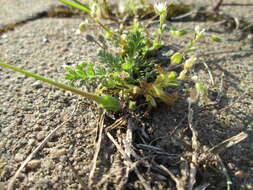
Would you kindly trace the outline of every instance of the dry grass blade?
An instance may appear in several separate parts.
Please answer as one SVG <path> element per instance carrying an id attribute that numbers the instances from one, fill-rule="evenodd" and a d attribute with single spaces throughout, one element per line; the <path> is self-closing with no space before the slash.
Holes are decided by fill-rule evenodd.
<path id="1" fill-rule="evenodd" d="M 7 190 L 12 190 L 13 188 L 13 186 L 17 177 L 18 177 L 20 173 L 26 165 L 40 149 L 43 148 L 43 147 L 50 139 L 55 133 L 58 130 L 72 119 L 72 117 L 76 110 L 78 106 L 77 105 L 71 114 L 68 119 L 67 119 L 60 125 L 51 131 L 48 135 L 36 148 L 26 159 L 21 165 L 18 170 L 17 170 L 15 174 L 11 179 L 8 185 Z"/>
<path id="2" fill-rule="evenodd" d="M 208 152 L 210 152 L 214 154 L 215 154 L 219 153 L 232 146 L 236 144 L 237 144 L 242 141 L 248 137 L 248 134 L 244 132 L 242 132 L 232 137 L 227 139 L 215 146 L 209 149 Z"/>
<path id="3" fill-rule="evenodd" d="M 138 167 L 131 167 L 136 165 L 135 164 L 128 155 L 123 149 L 117 142 L 112 135 L 108 132 L 106 133 L 109 139 L 111 140 L 118 150 L 122 155 L 125 160 L 127 164 L 127 167 L 129 167 L 134 170 L 137 176 L 145 189 L 146 190 L 152 190 L 150 186 L 147 184 L 145 179 L 141 174 L 137 168 Z"/>
<path id="4" fill-rule="evenodd" d="M 197 153 L 199 148 L 199 144 L 197 139 L 198 135 L 197 131 L 194 129 L 193 124 L 193 109 L 191 107 L 191 100 L 189 100 L 188 103 L 188 124 L 190 129 L 192 133 L 192 150 L 193 150 L 191 163 L 190 164 L 190 173 L 188 185 L 188 190 L 192 190 L 196 181 L 197 165 L 198 165 L 197 161 L 198 153 Z"/>
<path id="5" fill-rule="evenodd" d="M 223 1 L 224 0 L 217 0 L 212 7 L 212 10 L 216 11 L 220 9 L 218 8 L 222 5 Z"/>
<path id="6" fill-rule="evenodd" d="M 193 189 L 196 190 L 204 190 L 211 184 L 207 183 L 202 185 L 201 185 Z"/>
<path id="7" fill-rule="evenodd" d="M 127 123 L 126 119 L 124 117 L 120 117 L 120 118 L 116 120 L 113 124 L 107 127 L 106 126 L 106 131 L 107 131 L 117 128 L 117 127 L 126 125 Z"/>
<path id="8" fill-rule="evenodd" d="M 103 111 L 103 113 L 101 115 L 99 119 L 98 128 L 98 137 L 95 147 L 96 147 L 94 155 L 92 162 L 92 165 L 91 170 L 89 176 L 89 182 L 88 186 L 91 188 L 93 184 L 93 180 L 95 173 L 96 166 L 97 160 L 101 145 L 102 140 L 102 136 L 103 132 L 104 124 L 105 111 Z"/>
<path id="9" fill-rule="evenodd" d="M 210 69 L 206 63 L 204 61 L 203 63 L 208 72 L 210 78 L 210 82 L 213 87 L 214 85 L 214 81 L 212 73 Z"/>
<path id="10" fill-rule="evenodd" d="M 186 185 L 184 180 L 183 179 L 182 181 L 180 177 L 176 177 L 169 169 L 162 165 L 158 165 L 159 168 L 168 174 L 171 178 L 176 184 L 176 186 L 177 190 L 185 190 L 185 187 Z"/>
<path id="11" fill-rule="evenodd" d="M 222 102 L 221 101 L 221 99 L 224 94 L 224 72 L 221 77 L 220 85 L 218 95 L 215 101 L 218 103 Z"/>
<path id="12" fill-rule="evenodd" d="M 125 151 L 127 156 L 130 158 L 132 153 L 133 134 L 133 130 L 134 126 L 132 125 L 134 125 L 132 119 L 128 119 L 128 122 L 126 134 L 126 138 L 124 139 L 123 140 Z M 131 169 L 130 167 L 127 167 L 125 172 L 125 174 L 120 183 L 119 186 L 120 189 L 124 189 L 123 188 L 128 179 Z M 130 165 L 126 163 L 127 166 Z"/>

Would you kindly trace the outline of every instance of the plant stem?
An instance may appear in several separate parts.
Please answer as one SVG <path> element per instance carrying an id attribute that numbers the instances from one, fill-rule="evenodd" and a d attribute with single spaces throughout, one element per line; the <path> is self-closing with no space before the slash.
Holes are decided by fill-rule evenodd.
<path id="1" fill-rule="evenodd" d="M 100 97 L 91 93 L 85 92 L 69 86 L 65 85 L 42 76 L 37 74 L 26 71 L 8 64 L 2 63 L 0 61 L 0 66 L 11 69 L 18 72 L 30 77 L 32 77 L 36 79 L 47 83 L 65 90 L 70 91 L 76 94 L 78 94 L 82 96 L 97 102 L 99 98 Z"/>

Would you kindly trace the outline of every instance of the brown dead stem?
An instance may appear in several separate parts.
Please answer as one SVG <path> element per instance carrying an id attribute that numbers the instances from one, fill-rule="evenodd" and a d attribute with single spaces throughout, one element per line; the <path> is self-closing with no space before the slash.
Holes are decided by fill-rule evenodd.
<path id="1" fill-rule="evenodd" d="M 222 4 L 223 2 L 223 0 L 218 0 L 213 4 L 212 9 L 212 10 L 217 11 Z"/>
<path id="2" fill-rule="evenodd" d="M 198 187 L 194 187 L 194 186 L 196 182 L 196 174 L 198 169 L 201 164 L 206 163 L 211 159 L 215 159 L 221 163 L 221 159 L 218 154 L 219 153 L 236 144 L 247 138 L 248 135 L 246 133 L 242 132 L 232 137 L 227 139 L 215 146 L 211 148 L 205 150 L 201 147 L 199 142 L 198 141 L 198 134 L 196 130 L 193 125 L 193 110 L 191 107 L 192 100 L 190 98 L 188 101 L 188 124 L 192 134 L 191 142 L 192 144 L 192 149 L 191 158 L 188 162 L 183 159 L 183 161 L 181 165 L 181 176 L 175 176 L 169 169 L 162 165 L 160 165 L 160 169 L 161 169 L 167 173 L 176 184 L 176 186 L 177 190 L 183 190 L 188 189 L 186 190 L 199 189 L 205 189 L 210 185 L 207 183 Z M 231 181 L 229 177 L 226 174 L 227 183 L 228 181 L 228 186 L 230 186 Z"/>
<path id="3" fill-rule="evenodd" d="M 114 138 L 109 132 L 106 133 L 109 139 L 111 140 L 123 157 L 123 159 L 126 161 L 124 162 L 127 168 L 129 168 L 128 171 L 132 170 L 133 169 L 141 183 L 145 189 L 146 190 L 152 190 L 151 188 L 145 179 L 141 174 L 136 166 L 135 162 L 132 161 L 129 154 L 129 151 L 131 155 L 131 147 L 129 150 L 125 151 L 118 143 Z M 128 132 L 130 133 L 128 139 L 129 137 L 128 141 L 131 140 L 131 133 L 133 132 Z M 130 128 L 129 130 L 131 130 Z M 128 146 L 127 144 L 126 146 Z"/>
<path id="4" fill-rule="evenodd" d="M 97 162 L 98 155 L 100 150 L 102 139 L 104 124 L 105 111 L 103 111 L 99 119 L 99 121 L 97 127 L 97 141 L 95 145 L 95 150 L 94 157 L 93 157 L 91 170 L 89 176 L 89 181 L 88 185 L 90 189 L 91 188 L 94 182 L 93 180 L 95 173 L 96 166 Z"/>

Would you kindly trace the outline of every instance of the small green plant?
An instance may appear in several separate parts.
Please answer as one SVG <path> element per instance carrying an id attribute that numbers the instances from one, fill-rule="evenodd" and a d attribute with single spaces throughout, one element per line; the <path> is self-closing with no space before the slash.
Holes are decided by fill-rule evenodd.
<path id="1" fill-rule="evenodd" d="M 166 89 L 172 86 L 179 86 L 181 81 L 190 80 L 196 83 L 196 86 L 203 86 L 203 88 L 198 88 L 198 92 L 204 96 L 206 93 L 200 93 L 200 89 L 204 89 L 203 84 L 194 77 L 187 76 L 198 58 L 193 56 L 187 59 L 187 53 L 194 51 L 196 49 L 195 45 L 204 35 L 208 36 L 203 29 L 197 27 L 193 30 L 178 30 L 174 27 L 170 28 L 171 35 L 179 37 L 191 32 L 194 34 L 194 38 L 190 41 L 182 51 L 176 52 L 170 57 L 170 62 L 167 69 L 147 59 L 151 52 L 158 50 L 164 45 L 162 37 L 166 29 L 167 7 L 167 3 L 158 3 L 154 5 L 154 12 L 159 18 L 159 27 L 151 34 L 146 31 L 137 20 L 133 20 L 132 26 L 121 26 L 117 32 L 111 28 L 107 28 L 107 30 L 103 30 L 105 34 L 97 36 L 86 35 L 86 39 L 97 44 L 101 49 L 98 55 L 101 63 L 97 66 L 92 63 L 83 62 L 74 67 L 66 66 L 67 73 L 65 78 L 71 81 L 71 85 L 80 84 L 91 85 L 96 87 L 96 94 L 101 94 L 106 93 L 119 98 L 125 108 L 133 108 L 133 105 L 138 105 L 139 100 L 143 97 L 148 104 L 155 107 L 157 104 L 157 99 L 167 104 L 173 104 L 176 99 L 176 93 L 171 94 L 166 92 Z M 111 36 L 107 39 L 113 46 L 108 50 L 106 42 L 107 31 L 111 31 Z M 172 67 L 181 64 L 183 68 L 179 73 L 174 72 Z M 210 36 L 214 41 L 218 41 L 218 37 Z"/>
<path id="2" fill-rule="evenodd" d="M 2 63 L 0 65 L 34 78 L 85 97 L 94 101 L 107 110 L 116 111 L 123 109 L 134 110 L 138 105 L 147 104 L 153 107 L 157 107 L 157 102 L 161 101 L 169 105 L 173 105 L 177 98 L 176 92 L 172 93 L 168 93 L 168 88 L 181 85 L 182 81 L 186 80 L 190 80 L 194 82 L 198 93 L 202 96 L 206 96 L 206 87 L 195 77 L 191 77 L 189 73 L 198 58 L 192 56 L 188 57 L 187 53 L 195 50 L 195 44 L 205 35 L 205 30 L 196 27 L 194 31 L 188 30 L 178 30 L 174 27 L 169 28 L 171 35 L 179 37 L 191 32 L 195 33 L 193 38 L 186 47 L 170 56 L 167 67 L 163 67 L 156 62 L 149 58 L 153 52 L 159 51 L 164 44 L 162 37 L 166 29 L 167 3 L 158 3 L 154 5 L 154 12 L 159 18 L 159 26 L 157 30 L 152 33 L 147 32 L 145 27 L 141 26 L 140 22 L 136 18 L 131 26 L 120 25 L 119 29 L 115 29 L 105 26 L 99 19 L 103 11 L 101 9 L 106 10 L 107 5 L 106 1 L 94 0 L 90 3 L 91 8 L 76 0 L 59 0 L 61 2 L 81 10 L 88 14 L 90 20 L 96 23 L 101 27 L 104 34 L 100 34 L 97 36 L 86 35 L 86 39 L 97 44 L 101 49 L 98 54 L 100 65 L 95 65 L 94 63 L 84 62 L 79 63 L 76 67 L 64 66 L 67 72 L 65 78 L 70 81 L 71 86 L 65 85 L 51 80 L 36 74 L 28 72 L 10 65 Z M 91 86 L 95 87 L 95 91 L 90 93 L 79 90 L 73 86 L 79 86 L 76 84 Z M 79 25 L 80 33 L 85 33 L 90 21 L 87 20 Z M 211 39 L 215 41 L 220 41 L 219 37 L 211 35 Z M 182 65 L 181 71 L 175 71 L 173 68 Z M 108 49 L 109 43 L 112 44 Z"/>

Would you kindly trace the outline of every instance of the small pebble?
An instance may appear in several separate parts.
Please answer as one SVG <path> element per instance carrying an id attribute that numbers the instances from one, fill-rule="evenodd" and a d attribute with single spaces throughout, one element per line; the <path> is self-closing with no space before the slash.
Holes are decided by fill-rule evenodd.
<path id="1" fill-rule="evenodd" d="M 28 145 L 32 146 L 35 142 L 35 139 L 29 139 L 28 141 Z"/>
<path id="2" fill-rule="evenodd" d="M 50 155 L 54 157 L 59 157 L 66 154 L 66 150 L 64 149 L 51 149 L 50 151 Z"/>
<path id="3" fill-rule="evenodd" d="M 55 166 L 53 161 L 48 159 L 46 161 L 45 159 L 42 163 L 42 167 L 47 169 L 51 169 L 55 167 L 53 166 Z"/>
<path id="4" fill-rule="evenodd" d="M 43 131 L 39 131 L 41 132 L 38 132 L 36 136 L 37 140 L 41 141 L 42 140 L 46 137 L 46 133 Z"/>
<path id="5" fill-rule="evenodd" d="M 42 83 L 39 81 L 37 81 L 35 82 L 31 85 L 34 89 L 39 89 L 43 87 Z"/>
<path id="6" fill-rule="evenodd" d="M 7 38 L 8 37 L 7 34 L 2 34 L 1 37 L 3 39 Z"/>
<path id="7" fill-rule="evenodd" d="M 0 149 L 3 149 L 5 146 L 5 141 L 0 141 Z"/>
<path id="8" fill-rule="evenodd" d="M 48 43 L 49 42 L 48 38 L 44 37 L 43 36 L 43 41 L 42 39 L 43 43 Z"/>
<path id="9" fill-rule="evenodd" d="M 10 134 L 11 130 L 11 127 L 6 127 L 2 129 L 2 133 L 5 135 L 6 135 Z"/>
<path id="10" fill-rule="evenodd" d="M 33 169 L 38 168 L 41 164 L 41 160 L 31 160 L 31 161 L 27 163 L 27 167 Z"/>
<path id="11" fill-rule="evenodd" d="M 247 176 L 245 172 L 243 170 L 239 170 L 235 172 L 234 175 L 235 177 L 241 180 L 245 178 Z"/>
<path id="12" fill-rule="evenodd" d="M 23 161 L 24 157 L 24 155 L 20 153 L 17 153 L 14 158 L 14 159 L 16 162 L 20 162 Z"/>

